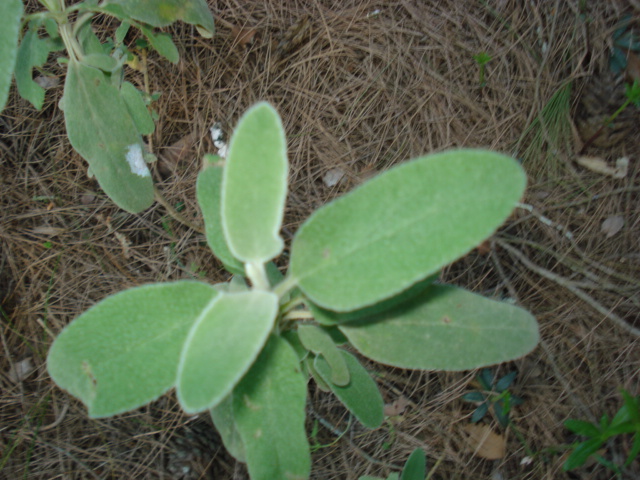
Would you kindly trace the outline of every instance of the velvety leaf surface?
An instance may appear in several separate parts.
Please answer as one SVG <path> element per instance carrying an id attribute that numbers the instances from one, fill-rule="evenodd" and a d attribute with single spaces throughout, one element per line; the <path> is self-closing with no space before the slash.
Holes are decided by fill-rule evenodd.
<path id="1" fill-rule="evenodd" d="M 45 90 L 33 80 L 32 74 L 33 68 L 42 66 L 46 61 L 51 49 L 49 43 L 44 39 L 39 38 L 35 30 L 29 29 L 23 37 L 17 52 L 14 73 L 19 94 L 23 98 L 29 101 L 38 111 L 42 108 L 45 94 Z"/>
<path id="2" fill-rule="evenodd" d="M 210 410 L 211 417 L 216 428 L 222 439 L 224 445 L 228 452 L 237 460 L 246 464 L 246 457 L 243 443 L 239 433 L 236 427 L 233 411 L 233 393 L 231 393 L 221 402 L 215 407 Z"/>
<path id="3" fill-rule="evenodd" d="M 355 357 L 347 352 L 340 350 L 348 367 L 351 382 L 345 386 L 339 386 L 331 381 L 331 368 L 323 357 L 316 357 L 314 365 L 316 369 L 336 396 L 363 425 L 369 428 L 379 428 L 384 418 L 383 412 L 384 408 L 384 403 L 376 384 L 367 371 L 358 361 Z"/>
<path id="4" fill-rule="evenodd" d="M 195 413 L 215 406 L 226 397 L 249 369 L 264 345 L 273 327 L 278 308 L 278 297 L 270 292 L 254 290 L 240 293 L 223 293 L 202 312 L 194 324 L 185 342 L 178 369 L 177 394 L 180 404 L 187 413 Z"/>
<path id="5" fill-rule="evenodd" d="M 465 254 L 495 231 L 511 212 L 524 191 L 526 176 L 517 162 L 509 157 L 483 150 L 457 150 L 422 157 L 398 166 L 382 174 L 346 195 L 316 211 L 299 229 L 293 241 L 290 272 L 302 291 L 317 305 L 334 311 L 350 311 L 368 306 L 397 294 Z"/>
<path id="6" fill-rule="evenodd" d="M 414 450 L 408 459 L 402 471 L 401 480 L 424 480 L 426 476 L 426 457 L 425 452 L 419 448 Z"/>
<path id="7" fill-rule="evenodd" d="M 83 401 L 87 406 L 91 417 L 106 417 L 134 409 L 156 399 L 175 385 L 180 354 L 189 330 L 198 316 L 218 295 L 217 291 L 209 285 L 188 281 L 148 285 L 130 289 L 106 298 L 88 310 L 65 328 L 55 340 L 49 352 L 47 365 L 50 376 L 59 386 Z"/>
<path id="8" fill-rule="evenodd" d="M 125 102 L 129 113 L 139 133 L 143 135 L 149 135 L 153 133 L 155 129 L 155 124 L 144 101 L 142 94 L 134 85 L 128 82 L 123 82 L 120 89 L 122 98 Z"/>
<path id="9" fill-rule="evenodd" d="M 179 53 L 169 34 L 163 33 L 154 33 L 152 29 L 142 27 L 142 31 L 151 45 L 160 55 L 164 57 L 172 63 L 177 64 L 179 60 Z"/>
<path id="10" fill-rule="evenodd" d="M 67 131 L 71 144 L 89 164 L 92 172 L 109 197 L 120 207 L 132 213 L 137 213 L 149 207 L 154 199 L 153 186 L 150 173 L 142 156 L 142 141 L 118 89 L 114 87 L 100 70 L 70 60 L 68 67 L 62 103 Z"/>
<path id="11" fill-rule="evenodd" d="M 314 325 L 299 325 L 298 332 L 299 339 L 306 349 L 324 358 L 329 366 L 330 374 L 328 375 L 332 383 L 342 386 L 348 385 L 350 379 L 349 370 L 340 350 L 339 350 L 328 332 Z"/>
<path id="12" fill-rule="evenodd" d="M 276 110 L 267 103 L 261 102 L 249 109 L 240 120 L 230 142 L 226 165 L 223 173 L 222 196 L 222 224 L 229 249 L 235 257 L 244 262 L 265 263 L 278 255 L 282 250 L 284 245 L 279 233 L 281 226 L 286 196 L 288 168 L 284 130 Z"/>
<path id="13" fill-rule="evenodd" d="M 200 33 L 207 38 L 211 38 L 214 31 L 214 20 L 205 0 L 110 0 L 110 3 L 121 6 L 126 13 L 132 18 L 156 27 L 164 27 L 178 20 L 182 20 L 190 24 L 196 25 Z"/>
<path id="14" fill-rule="evenodd" d="M 310 454 L 307 436 L 305 431 L 306 379 L 302 376 L 297 355 L 287 341 L 277 336 L 272 336 L 253 366 L 234 391 L 233 406 L 236 425 L 244 444 L 249 472 L 252 480 L 266 480 L 281 479 L 300 480 L 307 479 L 310 473 Z"/>
<path id="15" fill-rule="evenodd" d="M 20 20 L 22 15 L 23 9 L 21 0 L 5 0 L 0 3 L 0 52 L 3 52 L 0 56 L 0 112 L 4 109 L 8 96 L 9 89 L 16 61 L 18 45 L 18 39 L 20 27 Z"/>
<path id="16" fill-rule="evenodd" d="M 212 165 L 208 165 L 198 175 L 196 188 L 198 203 L 200 207 L 204 218 L 206 239 L 209 247 L 217 258 L 221 260 L 227 270 L 234 274 L 245 275 L 244 264 L 236 259 L 229 250 L 222 228 L 221 211 L 221 194 L 222 176 L 223 170 L 221 166 Z"/>
<path id="17" fill-rule="evenodd" d="M 471 369 L 515 359 L 528 353 L 537 345 L 539 338 L 537 322 L 529 312 L 509 304 L 488 299 L 456 287 L 444 285 L 433 285 L 424 294 L 393 310 L 366 319 L 338 326 L 354 347 L 364 355 L 378 362 L 403 368 L 453 371 Z"/>

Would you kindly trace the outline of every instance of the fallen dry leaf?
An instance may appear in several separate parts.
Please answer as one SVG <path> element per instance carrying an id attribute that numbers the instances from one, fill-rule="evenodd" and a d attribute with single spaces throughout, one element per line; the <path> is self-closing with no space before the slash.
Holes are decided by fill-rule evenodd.
<path id="1" fill-rule="evenodd" d="M 626 73 L 629 81 L 632 83 L 635 81 L 640 81 L 640 58 L 636 54 L 632 52 L 628 52 L 627 58 L 627 62 Z"/>
<path id="2" fill-rule="evenodd" d="M 43 225 L 43 226 L 34 227 L 29 231 L 35 235 L 41 235 L 45 236 L 52 237 L 65 233 L 66 229 L 62 228 Z"/>
<path id="3" fill-rule="evenodd" d="M 384 415 L 388 417 L 398 416 L 403 414 L 410 402 L 405 396 L 401 396 L 389 404 L 385 404 L 384 409 Z"/>
<path id="4" fill-rule="evenodd" d="M 466 443 L 468 450 L 473 452 L 473 454 L 481 458 L 492 460 L 500 459 L 505 456 L 506 442 L 505 437 L 492 431 L 491 427 L 485 424 L 468 424 L 464 426 L 464 430 L 467 434 Z"/>
<path id="5" fill-rule="evenodd" d="M 242 47 L 246 47 L 251 44 L 252 44 L 257 33 L 257 29 L 252 28 L 233 26 L 231 29 L 231 35 L 233 39 L 233 45 L 239 45 Z"/>
<path id="6" fill-rule="evenodd" d="M 611 216 L 604 220 L 601 226 L 601 232 L 605 233 L 607 238 L 610 238 L 619 232 L 623 227 L 625 222 L 623 217 L 619 215 Z"/>
<path id="7" fill-rule="evenodd" d="M 131 243 L 130 242 L 126 236 L 118 232 L 114 232 L 114 235 L 121 245 L 123 256 L 128 259 L 131 255 L 130 253 L 130 249 Z"/>
<path id="8" fill-rule="evenodd" d="M 323 177 L 323 181 L 327 187 L 332 187 L 339 183 L 344 177 L 345 173 L 342 169 L 338 168 L 328 170 Z"/>
<path id="9" fill-rule="evenodd" d="M 594 172 L 609 176 L 616 178 L 623 178 L 627 177 L 629 160 L 627 157 L 622 157 L 617 160 L 615 167 L 610 166 L 604 159 L 597 157 L 581 156 L 576 159 L 576 162 L 580 165 Z"/>
<path id="10" fill-rule="evenodd" d="M 12 383 L 17 383 L 22 381 L 28 377 L 35 369 L 33 365 L 31 357 L 28 357 L 14 364 L 12 369 L 10 368 L 7 376 Z"/>
<path id="11" fill-rule="evenodd" d="M 159 155 L 158 169 L 162 175 L 167 176 L 171 175 L 175 170 L 177 164 L 190 155 L 194 155 L 194 147 L 199 135 L 193 132 L 184 136 L 168 147 L 162 149 Z"/>

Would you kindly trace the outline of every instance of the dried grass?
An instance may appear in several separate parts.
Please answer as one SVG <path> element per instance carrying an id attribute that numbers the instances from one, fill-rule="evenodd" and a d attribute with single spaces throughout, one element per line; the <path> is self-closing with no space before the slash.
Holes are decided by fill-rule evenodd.
<path id="1" fill-rule="evenodd" d="M 378 3 L 356 0 L 344 2 L 217 2 L 212 5 L 219 31 L 212 41 L 200 39 L 190 27 L 179 25 L 172 31 L 184 58 L 177 67 L 150 56 L 151 90 L 164 92 L 157 105 L 160 121 L 151 142 L 158 153 L 188 135 L 194 134 L 193 149 L 175 165 L 159 187 L 172 204 L 183 202 L 185 216 L 200 222 L 193 189 L 201 155 L 213 149 L 206 129 L 217 120 L 229 131 L 246 108 L 259 99 L 271 101 L 282 115 L 288 135 L 291 172 L 285 232 L 289 238 L 311 211 L 375 173 L 416 155 L 456 147 L 487 147 L 522 157 L 531 180 L 527 200 L 539 215 L 519 210 L 496 237 L 490 254 L 472 253 L 443 272 L 443 279 L 495 297 L 513 298 L 537 315 L 544 342 L 530 356 L 495 369 L 502 374 L 517 368 L 519 377 L 512 391 L 526 400 L 511 416 L 525 443 L 508 432 L 507 457 L 498 461 L 479 460 L 463 447 L 462 430 L 474 408 L 460 401 L 475 373 L 410 372 L 369 364 L 388 402 L 404 394 L 411 402 L 406 414 L 371 433 L 353 422 L 342 439 L 314 454 L 314 479 L 354 479 L 363 474 L 387 475 L 416 447 L 425 448 L 435 479 L 500 478 L 521 479 L 610 478 L 604 468 L 593 466 L 570 475 L 562 473 L 560 454 L 551 449 L 572 440 L 561 423 L 568 418 L 597 419 L 602 413 L 613 414 L 620 405 L 618 387 L 640 394 L 640 351 L 638 338 L 613 323 L 595 305 L 640 329 L 639 185 L 638 144 L 630 140 L 598 154 L 612 158 L 625 153 L 633 159 L 628 177 L 617 181 L 571 166 L 571 138 L 555 139 L 540 113 L 566 81 L 574 84 L 571 111 L 559 112 L 567 124 L 589 76 L 606 67 L 607 39 L 624 9 L 624 1 L 588 4 L 588 24 L 581 18 L 580 2 L 419 2 L 407 0 Z M 44 109 L 37 113 L 14 93 L 0 120 L 0 246 L 0 295 L 2 322 L 0 445 L 3 478 L 178 478 L 166 470 L 178 438 L 188 436 L 190 422 L 170 395 L 138 411 L 107 420 L 89 421 L 81 404 L 53 385 L 46 372 L 45 356 L 53 337 L 73 318 L 107 294 L 141 283 L 205 276 L 211 282 L 226 278 L 222 269 L 207 250 L 200 235 L 171 220 L 157 204 L 137 217 L 118 210 L 86 175 L 86 166 L 68 144 L 58 103 L 62 86 L 49 91 Z M 336 400 L 311 389 L 309 429 L 318 416 L 337 430 L 319 424 L 317 442 L 331 444 L 349 418 Z M 208 478 L 246 478 L 246 472 L 217 443 L 198 459 Z M 283 32 L 307 14 L 312 28 L 304 43 L 281 58 L 275 53 Z M 608 240 L 600 231 L 600 223 L 611 214 L 623 215 L 627 223 L 621 233 Z M 22 381 L 13 384 L 5 373 L 24 358 L 31 358 L 36 370 Z M 493 57 L 486 67 L 487 87 L 480 88 L 474 56 L 483 50 Z M 253 45 L 234 44 L 232 26 L 257 29 Z M 335 167 L 347 172 L 347 181 L 329 189 L 321 180 L 324 174 Z M 539 118 L 539 146 L 524 133 Z M 619 458 L 627 445 L 613 442 L 608 450 Z M 519 465 L 529 451 L 538 452 L 531 465 Z M 585 293 L 594 303 L 576 297 L 576 288 Z M 52 60 L 47 70 L 63 74 Z M 124 248 L 116 233 L 124 236 L 131 246 Z M 640 467 L 635 461 L 630 475 L 639 475 Z M 549 227 L 539 214 L 556 223 Z"/>

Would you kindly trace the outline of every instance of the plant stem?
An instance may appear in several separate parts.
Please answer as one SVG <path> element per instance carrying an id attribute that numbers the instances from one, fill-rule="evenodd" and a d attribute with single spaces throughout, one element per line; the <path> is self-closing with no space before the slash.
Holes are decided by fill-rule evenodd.
<path id="1" fill-rule="evenodd" d="M 158 190 L 154 185 L 154 194 L 156 201 L 165 207 L 169 215 L 179 222 L 188 227 L 199 233 L 203 234 L 205 233 L 203 228 L 193 223 L 187 219 L 176 210 L 168 201 Z"/>
<path id="2" fill-rule="evenodd" d="M 278 298 L 282 298 L 286 293 L 293 289 L 297 285 L 297 281 L 288 274 L 273 290 L 278 296 Z"/>
<path id="3" fill-rule="evenodd" d="M 264 263 L 260 262 L 249 262 L 245 264 L 245 269 L 248 277 L 251 281 L 254 288 L 261 290 L 267 291 L 271 288 L 266 274 Z"/>

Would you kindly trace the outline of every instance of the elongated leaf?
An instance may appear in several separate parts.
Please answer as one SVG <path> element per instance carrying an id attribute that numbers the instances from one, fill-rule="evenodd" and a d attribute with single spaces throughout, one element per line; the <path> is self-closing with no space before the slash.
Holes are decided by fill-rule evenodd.
<path id="1" fill-rule="evenodd" d="M 421 449 L 417 448 L 412 453 L 406 463 L 402 471 L 401 480 L 424 480 L 426 476 L 426 457 L 425 452 Z"/>
<path id="2" fill-rule="evenodd" d="M 72 61 L 69 64 L 62 103 L 67 131 L 71 144 L 89 164 L 91 170 L 106 193 L 119 207 L 136 214 L 152 205 L 154 197 L 152 180 L 142 154 L 142 141 L 118 89 L 114 87 L 100 70 Z"/>
<path id="3" fill-rule="evenodd" d="M 105 72 L 111 73 L 117 69 L 121 66 L 116 59 L 109 55 L 102 53 L 94 53 L 86 55 L 82 58 L 82 62 L 86 65 L 92 67 L 97 68 Z"/>
<path id="4" fill-rule="evenodd" d="M 222 262 L 226 269 L 232 273 L 245 275 L 244 264 L 235 258 L 229 250 L 222 228 L 221 211 L 221 195 L 222 175 L 223 171 L 221 166 L 209 164 L 198 175 L 196 188 L 198 203 L 202 211 L 204 219 L 206 239 L 209 247 L 217 258 Z"/>
<path id="5" fill-rule="evenodd" d="M 330 372 L 329 378 L 334 385 L 345 386 L 349 384 L 350 376 L 347 364 L 333 340 L 328 332 L 314 325 L 299 325 L 298 330 L 299 338 L 305 348 L 314 353 L 323 356 L 329 366 Z"/>
<path id="6" fill-rule="evenodd" d="M 526 177 L 518 163 L 507 156 L 481 150 L 458 150 L 422 157 L 398 166 L 315 212 L 298 231 L 292 245 L 291 273 L 304 293 L 317 305 L 334 311 L 350 311 L 368 306 L 397 294 L 465 254 L 495 231 L 510 213 L 524 191 Z"/>
<path id="7" fill-rule="evenodd" d="M 523 309 L 504 303 L 488 299 L 456 287 L 435 284 L 422 295 L 397 308 L 366 320 L 340 325 L 339 327 L 354 347 L 364 355 L 378 362 L 403 368 L 453 371 L 477 368 L 510 360 L 523 356 L 536 346 L 539 339 L 538 326 L 532 315 Z"/>
<path id="8" fill-rule="evenodd" d="M 160 55 L 164 57 L 172 63 L 177 64 L 179 60 L 179 53 L 169 34 L 163 33 L 155 33 L 150 29 L 142 26 L 142 31 L 148 40 L 150 44 Z"/>
<path id="9" fill-rule="evenodd" d="M 277 336 L 272 336 L 253 366 L 234 391 L 233 406 L 236 425 L 244 444 L 249 472 L 252 480 L 264 480 L 283 479 L 300 480 L 308 478 L 310 471 L 310 455 L 307 437 L 304 427 L 306 396 L 306 380 L 300 372 L 298 357 L 291 346 L 283 339 Z"/>
<path id="10" fill-rule="evenodd" d="M 224 445 L 228 452 L 237 460 L 246 464 L 246 457 L 243 443 L 239 433 L 236 427 L 235 418 L 233 412 L 233 393 L 231 393 L 221 402 L 215 407 L 210 410 L 210 412 L 213 422 L 221 437 Z"/>
<path id="11" fill-rule="evenodd" d="M 226 397 L 249 369 L 262 349 L 274 324 L 278 308 L 278 297 L 270 292 L 255 290 L 241 293 L 223 293 L 205 310 L 201 314 L 194 324 L 185 342 L 178 370 L 177 393 L 179 402 L 187 413 L 194 413 L 214 407 Z"/>
<path id="12" fill-rule="evenodd" d="M 265 263 L 278 255 L 282 250 L 284 245 L 279 233 L 282 221 L 287 187 L 288 165 L 286 153 L 286 141 L 282 124 L 277 112 L 267 103 L 261 102 L 249 109 L 242 117 L 231 139 L 222 184 L 222 220 L 223 230 L 230 250 L 235 257 L 244 262 Z"/>
<path id="13" fill-rule="evenodd" d="M 218 295 L 217 291 L 209 285 L 188 281 L 147 285 L 127 290 L 106 298 L 77 318 L 63 330 L 54 342 L 49 352 L 47 366 L 51 378 L 61 387 L 80 399 L 87 405 L 90 416 L 95 418 L 115 415 L 141 406 L 159 397 L 175 385 L 180 354 L 189 330 L 198 316 Z"/>
<path id="14" fill-rule="evenodd" d="M 336 396 L 365 427 L 372 428 L 379 428 L 384 418 L 384 403 L 376 384 L 371 378 L 369 374 L 353 355 L 341 350 L 342 355 L 348 367 L 351 382 L 345 386 L 339 386 L 331 381 L 332 369 L 323 357 L 316 357 L 315 362 L 316 369 Z"/>
<path id="15" fill-rule="evenodd" d="M 23 12 L 23 8 L 21 0 L 4 0 L 0 5 L 0 52 L 3 52 L 0 56 L 0 112 L 5 108 L 12 76 L 16 62 L 18 47 L 18 40 L 20 28 L 20 20 Z"/>
<path id="16" fill-rule="evenodd" d="M 123 82 L 120 91 L 129 113 L 139 133 L 143 135 L 149 135 L 153 133 L 155 128 L 155 125 L 143 98 L 142 94 L 135 86 L 128 82 Z"/>
<path id="17" fill-rule="evenodd" d="M 25 34 L 18 49 L 14 73 L 19 94 L 23 98 L 29 101 L 36 109 L 40 110 L 43 105 L 45 92 L 43 88 L 34 81 L 32 77 L 32 72 L 33 68 L 42 66 L 46 61 L 51 50 L 49 42 L 47 40 L 39 38 L 36 30 L 30 28 Z"/>
<path id="18" fill-rule="evenodd" d="M 110 0 L 111 4 L 120 5 L 126 13 L 132 18 L 156 27 L 161 27 L 169 25 L 178 20 L 182 20 L 197 27 L 201 35 L 206 38 L 212 38 L 214 31 L 214 20 L 205 0 Z"/>

